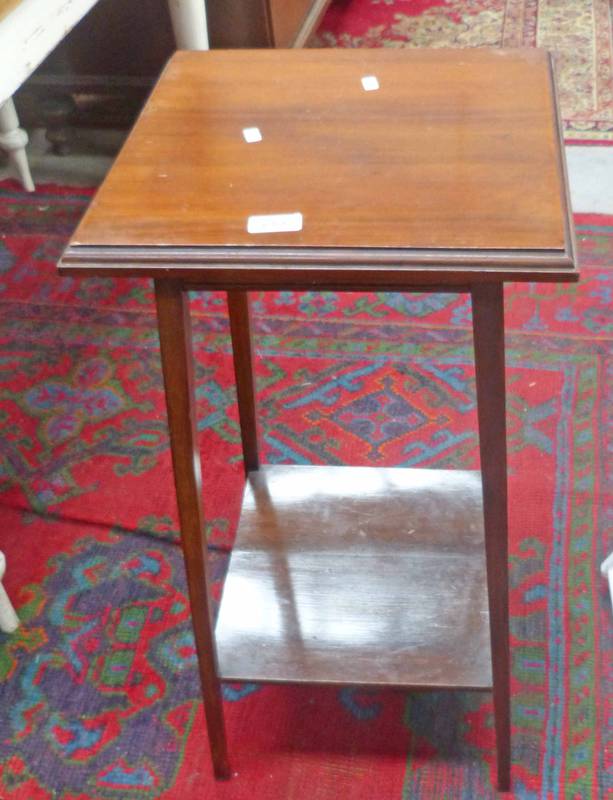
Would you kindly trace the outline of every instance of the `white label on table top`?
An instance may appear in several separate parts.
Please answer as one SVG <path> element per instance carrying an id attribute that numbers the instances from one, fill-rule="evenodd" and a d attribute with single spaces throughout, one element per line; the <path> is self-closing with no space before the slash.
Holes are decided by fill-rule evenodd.
<path id="1" fill-rule="evenodd" d="M 374 91 L 380 88 L 379 82 L 376 76 L 372 75 L 362 77 L 361 81 L 364 91 Z"/>
<path id="2" fill-rule="evenodd" d="M 253 215 L 248 218 L 247 227 L 248 232 L 252 234 L 258 234 L 282 232 L 294 232 L 302 230 L 303 226 L 303 215 L 299 212 L 294 213 L 277 214 L 261 215 Z"/>
<path id="3" fill-rule="evenodd" d="M 247 143 L 254 143 L 262 141 L 262 135 L 260 129 L 257 127 L 249 127 L 243 129 L 242 133 L 244 138 Z"/>

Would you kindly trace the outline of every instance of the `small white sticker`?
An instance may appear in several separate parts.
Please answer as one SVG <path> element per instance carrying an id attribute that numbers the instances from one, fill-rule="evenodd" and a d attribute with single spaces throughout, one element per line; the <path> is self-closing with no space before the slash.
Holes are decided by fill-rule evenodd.
<path id="1" fill-rule="evenodd" d="M 380 88 L 379 82 L 376 76 L 371 75 L 362 77 L 361 81 L 364 91 L 374 91 Z"/>
<path id="2" fill-rule="evenodd" d="M 303 216 L 301 212 L 294 213 L 263 215 L 253 215 L 248 218 L 247 227 L 248 232 L 252 234 L 257 234 L 283 232 L 293 232 L 302 230 L 303 224 Z"/>
<path id="3" fill-rule="evenodd" d="M 247 128 L 244 128 L 242 132 L 244 138 L 247 143 L 254 143 L 262 141 L 262 135 L 260 129 L 257 127 L 251 127 Z"/>

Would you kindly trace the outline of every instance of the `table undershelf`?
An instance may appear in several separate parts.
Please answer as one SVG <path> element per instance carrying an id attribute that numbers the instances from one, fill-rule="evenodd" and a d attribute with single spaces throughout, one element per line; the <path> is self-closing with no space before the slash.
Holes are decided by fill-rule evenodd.
<path id="1" fill-rule="evenodd" d="M 303 466 L 266 466 L 248 475 L 236 540 L 223 593 L 216 630 L 220 676 L 226 681 L 284 682 L 427 688 L 467 688 L 485 690 L 492 687 L 480 473 L 472 471 Z"/>

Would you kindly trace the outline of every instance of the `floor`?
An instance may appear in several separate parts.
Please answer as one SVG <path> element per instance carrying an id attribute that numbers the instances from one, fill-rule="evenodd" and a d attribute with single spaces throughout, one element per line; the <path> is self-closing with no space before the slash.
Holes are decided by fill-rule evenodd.
<path id="1" fill-rule="evenodd" d="M 101 181 L 111 164 L 122 138 L 122 132 L 105 130 L 94 131 L 82 130 L 76 132 L 71 155 L 57 156 L 49 152 L 43 129 L 31 132 L 29 150 L 29 158 L 34 181 L 38 183 L 56 183 L 72 185 L 95 185 Z M 573 211 L 580 213 L 600 213 L 613 214 L 613 147 L 601 146 L 567 146 L 566 150 Z M 13 175 L 4 160 L 0 165 L 0 180 Z"/>
<path id="2" fill-rule="evenodd" d="M 603 146 L 567 146 L 566 153 L 573 210 L 578 213 L 594 213 L 613 214 L 613 147 Z"/>
<path id="3" fill-rule="evenodd" d="M 115 155 L 124 136 L 123 132 L 110 130 L 75 130 L 70 155 L 58 156 L 51 152 L 43 129 L 29 131 L 30 141 L 28 148 L 29 162 L 34 182 L 38 184 L 53 183 L 81 186 L 90 186 L 99 184 L 112 164 Z M 0 163 L 0 180 L 15 176 L 4 158 Z M 4 156 L 0 152 L 0 160 Z"/>

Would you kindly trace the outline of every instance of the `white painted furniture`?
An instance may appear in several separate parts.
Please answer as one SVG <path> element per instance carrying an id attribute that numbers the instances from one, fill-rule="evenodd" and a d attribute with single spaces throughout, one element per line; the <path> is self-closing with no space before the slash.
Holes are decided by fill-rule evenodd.
<path id="1" fill-rule="evenodd" d="M 35 187 L 31 175 L 27 159 L 26 148 L 28 141 L 27 133 L 19 127 L 18 118 L 12 98 L 8 98 L 0 107 L 0 148 L 7 151 L 14 170 L 27 191 L 34 191 Z"/>
<path id="2" fill-rule="evenodd" d="M 34 191 L 34 186 L 26 157 L 27 134 L 19 125 L 12 97 L 19 87 L 85 14 L 96 4 L 97 0 L 0 0 L 0 148 L 6 150 L 17 174 L 27 191 Z M 208 49 L 208 38 L 204 0 L 168 0 L 177 46 L 183 49 Z"/>
<path id="3" fill-rule="evenodd" d="M 0 13 L 4 10 L 5 14 L 0 18 L 0 147 L 7 151 L 14 168 L 26 189 L 33 192 L 34 187 L 27 161 L 25 148 L 28 140 L 27 134 L 20 128 L 12 97 L 14 93 L 44 59 L 87 12 L 96 4 L 96 0 L 10 0 L 0 3 Z"/>
<path id="4" fill-rule="evenodd" d="M 205 0 L 168 0 L 168 4 L 176 43 L 178 49 L 199 50 L 205 50 L 209 49 L 208 31 L 206 13 Z"/>
<path id="5" fill-rule="evenodd" d="M 610 595 L 612 604 L 613 606 L 613 551 L 603 562 L 601 565 L 601 572 L 602 576 L 608 580 Z"/>
<path id="6" fill-rule="evenodd" d="M 0 630 L 6 633 L 12 633 L 19 625 L 19 620 L 4 588 L 2 582 L 6 567 L 6 560 L 4 555 L 0 550 Z"/>

